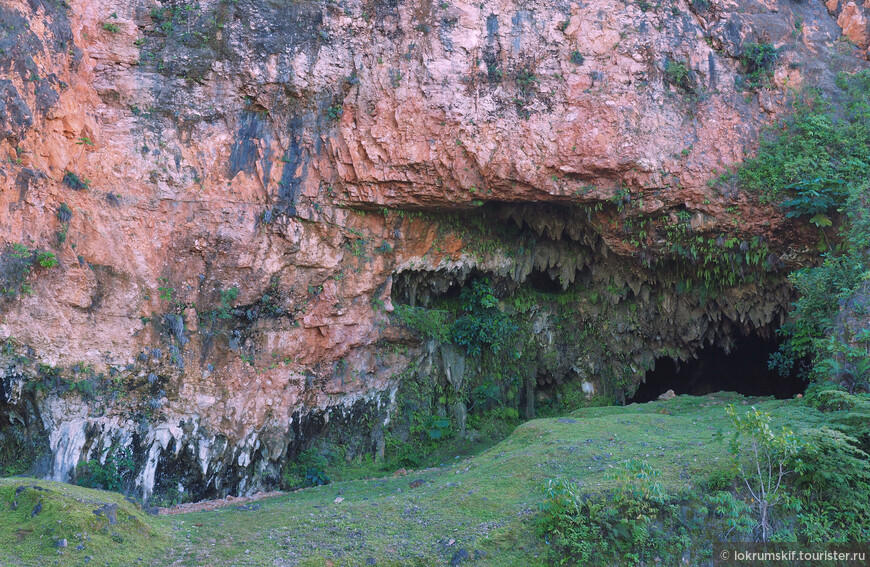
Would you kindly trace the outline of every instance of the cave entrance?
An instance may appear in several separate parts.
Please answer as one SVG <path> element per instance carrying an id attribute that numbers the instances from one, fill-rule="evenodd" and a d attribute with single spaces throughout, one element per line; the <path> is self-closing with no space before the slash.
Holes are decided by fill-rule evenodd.
<path id="1" fill-rule="evenodd" d="M 654 400 L 663 393 L 671 389 L 677 394 L 704 395 L 720 391 L 731 391 L 750 396 L 771 396 L 781 399 L 790 398 L 805 390 L 806 384 L 794 370 L 791 375 L 783 376 L 776 370 L 768 369 L 769 356 L 778 349 L 780 342 L 773 338 L 763 338 L 755 334 L 735 340 L 730 352 L 718 347 L 708 346 L 700 351 L 697 358 L 682 363 L 668 358 L 656 359 L 654 368 L 646 373 L 645 382 L 640 385 L 629 403 L 642 403 Z"/>

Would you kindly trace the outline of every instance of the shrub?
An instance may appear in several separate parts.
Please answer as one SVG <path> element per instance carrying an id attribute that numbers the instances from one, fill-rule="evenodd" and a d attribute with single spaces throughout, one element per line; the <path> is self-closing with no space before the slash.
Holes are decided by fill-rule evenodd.
<path id="1" fill-rule="evenodd" d="M 739 416 L 733 406 L 728 406 L 726 412 L 735 428 L 730 447 L 739 478 L 745 486 L 752 500 L 752 506 L 761 541 L 769 541 L 774 532 L 776 510 L 785 499 L 786 490 L 783 482 L 790 472 L 789 464 L 801 449 L 801 445 L 793 432 L 784 428 L 778 432 L 774 432 L 770 425 L 771 416 L 754 408 Z"/>
<path id="2" fill-rule="evenodd" d="M 716 469 L 707 475 L 701 484 L 707 491 L 714 492 L 727 491 L 733 489 L 735 478 L 735 473 L 733 469 Z"/>
<path id="3" fill-rule="evenodd" d="M 65 223 L 69 222 L 72 218 L 73 214 L 69 207 L 66 203 L 62 203 L 58 208 L 57 214 L 57 218 L 61 223 Z"/>
<path id="4" fill-rule="evenodd" d="M 752 42 L 746 44 L 743 49 L 740 60 L 745 72 L 745 86 L 752 88 L 757 88 L 765 86 L 770 80 L 773 74 L 774 67 L 779 57 L 779 52 L 771 43 L 758 43 Z"/>
<path id="5" fill-rule="evenodd" d="M 325 485 L 331 482 L 325 471 L 329 464 L 328 455 L 314 448 L 310 448 L 299 453 L 295 459 L 288 461 L 284 468 L 282 479 L 285 486 L 289 489 L 304 487 Z"/>
<path id="6" fill-rule="evenodd" d="M 862 443 L 843 429 L 823 427 L 802 432 L 805 447 L 794 460 L 793 466 L 797 476 L 794 481 L 795 494 L 804 495 L 800 512 L 797 516 L 797 535 L 811 542 L 846 541 L 865 541 L 870 533 L 870 456 L 858 446 Z M 869 419 L 870 415 L 864 413 L 863 420 Z"/>
<path id="7" fill-rule="evenodd" d="M 46 268 L 51 268 L 56 267 L 59 263 L 54 254 L 50 252 L 37 252 L 37 261 L 41 267 Z"/>
<path id="8" fill-rule="evenodd" d="M 838 89 L 831 98 L 823 98 L 814 91 L 805 92 L 794 104 L 793 114 L 770 130 L 762 137 L 757 157 L 746 161 L 737 173 L 742 188 L 760 193 L 763 199 L 769 201 L 784 193 L 800 197 L 802 192 L 811 198 L 814 190 L 823 197 L 831 195 L 829 211 L 843 205 L 849 188 L 864 185 L 870 173 L 870 71 L 865 70 L 852 75 L 840 74 L 837 80 Z"/>
<path id="9" fill-rule="evenodd" d="M 102 26 L 103 29 L 111 33 L 117 33 L 120 31 L 120 27 L 116 24 L 105 22 Z"/>
<path id="10" fill-rule="evenodd" d="M 220 295 L 220 308 L 218 314 L 218 318 L 223 319 L 230 319 L 232 316 L 231 312 L 232 304 L 236 299 L 239 293 L 239 287 L 233 287 L 222 291 Z"/>
<path id="11" fill-rule="evenodd" d="M 17 243 L 7 244 L 0 255 L 0 295 L 15 298 L 27 286 L 26 281 L 32 270 L 35 259 L 34 252 L 25 246 Z"/>
<path id="12" fill-rule="evenodd" d="M 92 459 L 77 466 L 75 477 L 75 484 L 86 487 L 112 491 L 122 492 L 131 488 L 135 475 L 135 464 L 130 448 L 113 445 L 107 453 L 103 463 L 98 459 Z"/>
<path id="13" fill-rule="evenodd" d="M 666 83 L 682 89 L 687 92 L 692 91 L 691 76 L 689 67 L 687 63 L 682 61 L 667 60 L 665 64 L 664 79 Z"/>
<path id="14" fill-rule="evenodd" d="M 803 216 L 810 216 L 809 222 L 821 228 L 833 225 L 828 212 L 837 208 L 843 201 L 847 193 L 845 183 L 835 179 L 816 178 L 811 180 L 807 180 L 785 187 L 787 191 L 793 192 L 796 196 L 783 202 L 782 206 L 788 209 L 787 217 L 792 218 Z"/>
<path id="15" fill-rule="evenodd" d="M 541 514 L 538 519 L 538 530 L 550 546 L 550 557 L 555 564 L 574 564 L 596 566 L 621 564 L 652 564 L 662 561 L 666 564 L 677 562 L 689 544 L 685 529 L 678 526 L 680 522 L 678 510 L 659 482 L 660 473 L 644 461 L 633 459 L 624 463 L 614 476 L 616 487 L 613 492 L 604 495 L 584 496 L 577 485 L 563 479 L 550 480 L 546 488 L 546 498 L 541 507 Z"/>
<path id="16" fill-rule="evenodd" d="M 341 104 L 336 104 L 327 108 L 326 113 L 327 117 L 332 121 L 339 121 L 343 114 L 343 108 Z"/>
<path id="17" fill-rule="evenodd" d="M 89 188 L 90 182 L 88 179 L 81 177 L 74 173 L 69 171 L 66 171 L 62 181 L 69 187 L 74 190 L 85 190 Z"/>
<path id="18" fill-rule="evenodd" d="M 399 321 L 423 337 L 434 340 L 439 344 L 447 342 L 449 337 L 448 311 L 437 309 L 429 309 L 421 307 L 413 307 L 406 305 L 397 305 L 394 312 Z"/>
<path id="19" fill-rule="evenodd" d="M 508 315 L 498 309 L 498 303 L 488 279 L 484 278 L 462 288 L 460 296 L 464 314 L 455 321 L 450 332 L 451 339 L 456 344 L 465 348 L 469 357 L 475 357 L 480 355 L 484 348 L 488 347 L 493 354 L 497 355 L 509 346 L 519 328 Z"/>

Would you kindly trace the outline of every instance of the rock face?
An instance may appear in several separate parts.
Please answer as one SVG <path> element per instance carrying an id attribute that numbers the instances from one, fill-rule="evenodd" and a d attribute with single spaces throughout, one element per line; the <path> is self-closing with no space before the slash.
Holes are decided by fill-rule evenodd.
<path id="1" fill-rule="evenodd" d="M 51 454 L 33 469 L 59 481 L 71 478 L 77 463 L 130 450 L 142 496 L 182 489 L 192 498 L 257 490 L 275 484 L 282 464 L 315 437 L 352 433 L 347 455 L 382 451 L 402 378 L 410 366 L 446 377 L 442 356 L 390 319 L 394 300 L 418 305 L 484 273 L 509 292 L 532 284 L 607 290 L 614 309 L 592 308 L 575 318 L 579 325 L 621 310 L 636 323 L 608 333 L 623 352 L 561 348 L 543 308 L 536 312 L 540 357 L 537 386 L 570 378 L 590 391 L 609 387 L 600 369 L 625 367 L 624 352 L 638 353 L 626 375 L 636 383 L 656 355 L 690 356 L 707 342 L 727 343 L 736 332 L 771 332 L 791 299 L 781 271 L 804 261 L 812 236 L 728 182 L 707 183 L 754 152 L 762 129 L 787 110 L 794 90 L 806 84 L 829 90 L 837 72 L 862 68 L 868 45 L 866 7 L 852 2 L 633 2 L 389 1 L 343 2 L 228 0 L 196 2 L 6 0 L 0 7 L 0 236 L 2 258 L 0 424 L 27 432 L 29 443 Z M 697 269 L 664 247 L 667 225 L 754 250 L 761 277 L 751 280 L 734 265 L 707 278 L 732 277 L 715 301 L 680 293 L 675 282 Z M 745 54 L 750 44 L 770 44 L 779 50 L 776 64 L 755 73 Z M 624 219 L 658 219 L 648 230 Z"/>

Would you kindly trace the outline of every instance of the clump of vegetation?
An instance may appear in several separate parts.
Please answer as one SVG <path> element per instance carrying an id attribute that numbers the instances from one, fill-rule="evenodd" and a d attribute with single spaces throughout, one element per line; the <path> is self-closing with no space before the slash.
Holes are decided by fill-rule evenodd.
<path id="1" fill-rule="evenodd" d="M 220 298 L 220 307 L 218 311 L 218 318 L 226 320 L 232 318 L 232 305 L 239 293 L 239 288 L 234 286 L 225 290 L 221 291 Z"/>
<path id="2" fill-rule="evenodd" d="M 585 59 L 581 52 L 575 50 L 571 53 L 570 58 L 571 63 L 578 65 L 583 65 Z"/>
<path id="3" fill-rule="evenodd" d="M 744 86 L 754 90 L 768 85 L 773 75 L 774 68 L 779 58 L 779 51 L 771 43 L 760 43 L 750 42 L 744 46 L 740 57 L 740 61 L 744 69 Z"/>
<path id="4" fill-rule="evenodd" d="M 11 298 L 17 297 L 20 293 L 32 294 L 32 289 L 27 280 L 33 271 L 38 268 L 50 269 L 60 265 L 54 253 L 29 248 L 18 243 L 7 244 L 0 256 L 0 296 L 5 296 Z"/>
<path id="5" fill-rule="evenodd" d="M 62 223 L 67 223 L 71 220 L 73 215 L 71 210 L 66 203 L 62 203 L 58 208 L 57 215 L 57 219 Z"/>
<path id="6" fill-rule="evenodd" d="M 631 457 L 617 466 L 606 489 L 591 491 L 561 477 L 548 482 L 538 521 L 538 533 L 547 542 L 551 559 L 558 564 L 603 565 L 681 563 L 689 552 L 692 564 L 702 564 L 711 541 L 763 541 L 813 543 L 865 541 L 870 531 L 870 456 L 864 450 L 870 438 L 862 438 L 870 411 L 870 400 L 835 390 L 823 390 L 808 396 L 808 403 L 825 409 L 821 419 L 808 418 L 813 411 L 805 405 L 792 403 L 788 409 L 789 427 L 774 428 L 771 413 L 754 407 L 740 414 L 732 405 L 725 410 L 731 426 L 731 467 L 714 469 L 696 487 L 668 493 L 661 474 L 650 463 Z"/>
<path id="7" fill-rule="evenodd" d="M 519 327 L 503 312 L 498 309 L 499 300 L 495 296 L 489 278 L 483 278 L 472 282 L 461 289 L 459 309 L 451 314 L 446 310 L 416 308 L 405 306 L 398 306 L 396 313 L 400 320 L 418 333 L 439 343 L 451 342 L 464 348 L 468 357 L 478 357 L 485 351 L 498 355 L 509 348 Z"/>
<path id="8" fill-rule="evenodd" d="M 76 468 L 75 477 L 75 485 L 117 492 L 125 492 L 132 488 L 135 477 L 135 463 L 130 449 L 126 447 L 112 446 L 103 460 L 95 458 L 79 464 Z"/>
<path id="9" fill-rule="evenodd" d="M 614 476 L 615 488 L 607 494 L 589 497 L 574 483 L 561 479 L 549 481 L 538 525 L 539 532 L 547 539 L 551 547 L 551 557 L 558 563 L 597 566 L 621 564 L 628 560 L 630 564 L 646 564 L 664 560 L 666 564 L 677 563 L 690 542 L 684 530 L 672 530 L 673 525 L 678 522 L 678 508 L 666 492 L 660 480 L 661 474 L 645 461 L 632 459 L 625 462 Z"/>
<path id="10" fill-rule="evenodd" d="M 104 22 L 102 26 L 104 30 L 114 34 L 120 32 L 120 27 L 116 24 L 108 22 Z"/>
<path id="11" fill-rule="evenodd" d="M 539 80 L 532 69 L 528 68 L 523 68 L 517 73 L 516 81 L 519 88 L 522 93 L 526 93 L 535 85 L 539 82 Z"/>
<path id="12" fill-rule="evenodd" d="M 343 114 L 343 108 L 341 104 L 335 104 L 327 108 L 326 113 L 328 119 L 335 122 L 339 121 Z"/>
<path id="13" fill-rule="evenodd" d="M 759 193 L 764 200 L 770 202 L 783 195 L 796 200 L 789 206 L 803 215 L 809 214 L 816 215 L 822 210 L 826 215 L 843 205 L 849 187 L 862 185 L 870 174 L 870 88 L 870 71 L 865 70 L 853 75 L 842 74 L 837 77 L 838 94 L 830 99 L 823 98 L 818 92 L 808 91 L 795 102 L 793 114 L 770 130 L 762 139 L 757 157 L 747 160 L 736 174 L 742 188 Z"/>
<path id="14" fill-rule="evenodd" d="M 56 267 L 59 263 L 54 254 L 50 252 L 37 251 L 36 256 L 36 260 L 39 265 L 44 268 L 51 268 Z"/>
<path id="15" fill-rule="evenodd" d="M 89 187 L 91 182 L 86 178 L 78 176 L 76 173 L 70 171 L 66 171 L 63 178 L 63 183 L 74 190 L 87 190 Z"/>
<path id="16" fill-rule="evenodd" d="M 692 92 L 691 76 L 691 72 L 687 62 L 683 61 L 677 61 L 668 59 L 665 64 L 664 77 L 665 82 L 688 92 Z"/>
<path id="17" fill-rule="evenodd" d="M 329 452 L 311 448 L 299 453 L 295 458 L 287 461 L 282 474 L 282 483 L 286 489 L 293 489 L 305 487 L 326 485 L 330 483 L 330 479 L 324 471 L 330 465 Z"/>
<path id="18" fill-rule="evenodd" d="M 758 192 L 765 201 L 779 199 L 791 218 L 805 218 L 820 229 L 820 249 L 826 251 L 821 265 L 797 270 L 789 277 L 800 295 L 781 331 L 787 339 L 771 360 L 771 365 L 788 374 L 797 364 L 805 377 L 817 381 L 834 381 L 850 392 L 870 389 L 870 333 L 865 332 L 866 306 L 870 298 L 870 256 L 870 204 L 866 180 L 870 173 L 870 73 L 866 70 L 852 75 L 841 74 L 837 80 L 839 94 L 829 101 L 812 92 L 797 101 L 794 114 L 763 139 L 757 157 L 747 161 L 736 175 L 743 187 Z M 839 223 L 838 238 L 833 238 L 825 229 Z"/>

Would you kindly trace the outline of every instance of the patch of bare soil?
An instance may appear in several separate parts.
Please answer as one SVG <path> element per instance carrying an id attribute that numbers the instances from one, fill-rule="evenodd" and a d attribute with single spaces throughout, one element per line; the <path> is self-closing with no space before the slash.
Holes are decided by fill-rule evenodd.
<path id="1" fill-rule="evenodd" d="M 240 497 L 228 496 L 222 499 L 210 500 L 182 504 L 166 508 L 159 508 L 160 515 L 170 515 L 213 510 L 219 508 L 232 505 L 239 505 L 251 502 L 282 495 L 285 492 L 277 491 L 259 492 L 247 497 Z"/>

